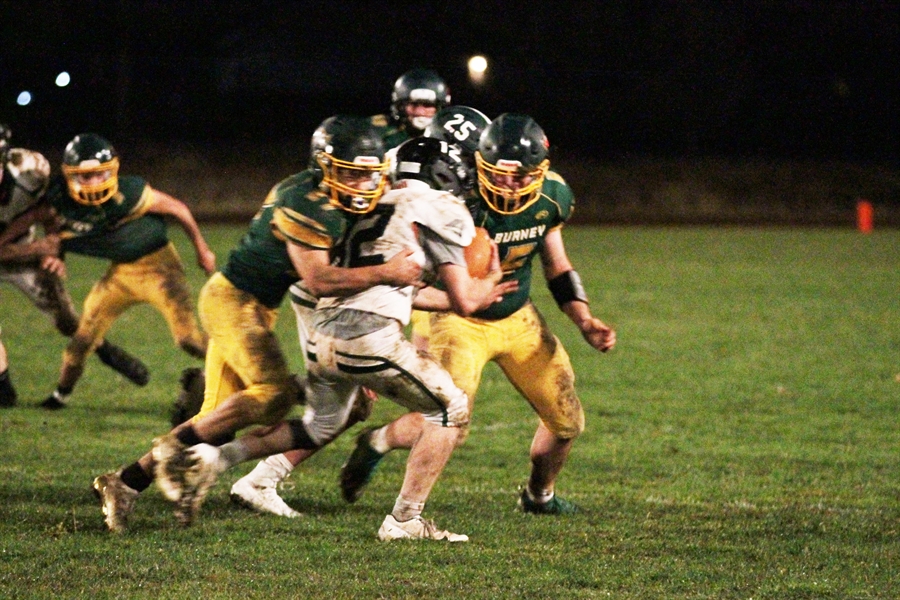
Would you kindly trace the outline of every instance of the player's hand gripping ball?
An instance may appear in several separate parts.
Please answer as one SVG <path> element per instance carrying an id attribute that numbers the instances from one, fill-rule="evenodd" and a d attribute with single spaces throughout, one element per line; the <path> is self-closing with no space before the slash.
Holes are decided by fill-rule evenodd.
<path id="1" fill-rule="evenodd" d="M 464 255 L 467 265 L 469 274 L 474 278 L 482 278 L 486 277 L 490 270 L 491 254 L 491 242 L 487 230 L 481 227 L 476 227 L 476 233 L 470 245 L 464 248 Z"/>

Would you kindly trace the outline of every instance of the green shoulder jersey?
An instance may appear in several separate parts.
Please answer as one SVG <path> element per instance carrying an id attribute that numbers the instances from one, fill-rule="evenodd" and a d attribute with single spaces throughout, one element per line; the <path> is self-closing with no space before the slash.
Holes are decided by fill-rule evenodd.
<path id="1" fill-rule="evenodd" d="M 318 179 L 312 170 L 307 170 L 287 178 L 273 187 L 239 243 L 231 252 L 227 262 L 221 270 L 224 276 L 238 288 L 252 294 L 265 306 L 275 308 L 280 305 L 290 286 L 300 279 L 294 267 L 286 250 L 288 241 L 313 249 L 330 251 L 347 232 L 347 213 L 329 203 L 328 195 L 320 189 Z"/>
<path id="2" fill-rule="evenodd" d="M 64 178 L 60 176 L 54 180 L 48 190 L 46 198 L 55 212 L 61 227 L 62 250 L 124 263 L 132 262 L 165 246 L 168 242 L 166 221 L 162 216 L 147 213 L 152 204 L 152 190 L 142 178 L 135 176 L 119 176 L 117 193 L 107 201 L 95 206 L 81 204 L 71 198 Z"/>
<path id="3" fill-rule="evenodd" d="M 388 114 L 380 114 L 371 117 L 370 121 L 373 126 L 381 137 L 386 151 L 397 147 L 412 137 L 404 127 L 397 124 Z"/>
<path id="4" fill-rule="evenodd" d="M 532 277 L 532 260 L 544 247 L 544 238 L 551 230 L 561 227 L 571 216 L 574 209 L 574 196 L 572 190 L 559 174 L 549 171 L 546 176 L 538 200 L 521 212 L 513 215 L 501 215 L 491 210 L 482 199 L 474 216 L 476 225 L 485 228 L 498 246 L 499 256 L 504 274 L 503 281 L 518 280 L 519 286 L 517 291 L 504 297 L 501 302 L 493 304 L 489 308 L 474 314 L 476 318 L 495 320 L 509 316 L 526 304 L 529 300 Z"/>

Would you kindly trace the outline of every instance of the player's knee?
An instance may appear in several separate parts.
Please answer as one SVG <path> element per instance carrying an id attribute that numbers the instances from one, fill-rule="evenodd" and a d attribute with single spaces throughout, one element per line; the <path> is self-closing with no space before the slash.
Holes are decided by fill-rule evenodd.
<path id="1" fill-rule="evenodd" d="M 289 376 L 277 384 L 266 384 L 255 386 L 255 391 L 263 399 L 258 404 L 260 408 L 260 413 L 255 422 L 264 425 L 272 425 L 283 419 L 295 404 L 298 393 L 298 383 L 294 377 Z"/>
<path id="2" fill-rule="evenodd" d="M 464 392 L 460 391 L 457 395 L 453 397 L 446 407 L 442 410 L 437 410 L 429 412 L 422 412 L 423 416 L 426 421 L 448 427 L 452 427 L 467 428 L 470 416 L 468 399 Z"/>
<path id="3" fill-rule="evenodd" d="M 54 317 L 54 324 L 57 330 L 65 337 L 71 337 L 76 333 L 78 325 L 78 320 L 76 316 L 62 313 L 56 313 Z"/>
<path id="4" fill-rule="evenodd" d="M 585 419 L 583 411 L 579 411 L 579 413 L 570 418 L 559 420 L 553 423 L 545 423 L 548 429 L 558 438 L 564 440 L 573 440 L 582 434 L 585 428 Z"/>

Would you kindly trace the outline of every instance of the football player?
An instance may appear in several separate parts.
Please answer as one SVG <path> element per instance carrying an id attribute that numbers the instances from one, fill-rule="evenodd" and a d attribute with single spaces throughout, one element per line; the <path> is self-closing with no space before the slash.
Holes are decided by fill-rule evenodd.
<path id="1" fill-rule="evenodd" d="M 584 430 L 584 413 L 574 387 L 574 375 L 568 355 L 530 299 L 533 259 L 539 256 L 552 297 L 590 345 L 603 353 L 611 349 L 617 340 L 613 329 L 591 314 L 585 289 L 564 248 L 562 228 L 573 212 L 573 192 L 559 175 L 549 170 L 549 142 L 541 127 L 528 115 L 506 113 L 491 122 L 481 135 L 475 156 L 480 200 L 475 217 L 475 224 L 486 228 L 498 246 L 505 281 L 518 281 L 518 290 L 470 318 L 447 312 L 432 314 L 429 348 L 473 402 L 485 364 L 495 361 L 512 384 L 521 392 L 540 419 L 530 450 L 531 474 L 518 500 L 523 512 L 547 515 L 569 514 L 578 510 L 576 505 L 555 495 L 555 481 L 564 465 L 575 438 Z M 356 502 L 383 456 L 394 448 L 410 448 L 421 426 L 421 416 L 410 413 L 385 426 L 365 431 L 358 436 L 356 447 L 341 471 L 341 493 L 347 502 Z"/>
<path id="2" fill-rule="evenodd" d="M 433 120 L 424 129 L 424 136 L 446 142 L 448 158 L 441 160 L 439 154 L 426 160 L 423 156 L 409 165 L 427 164 L 431 172 L 449 170 L 451 164 L 456 164 L 458 187 L 452 193 L 464 198 L 468 205 L 477 194 L 474 156 L 481 133 L 490 121 L 484 114 L 471 107 L 461 106 L 446 106 L 435 112 Z M 273 455 L 260 462 L 252 471 L 233 484 L 230 497 L 236 502 L 256 511 L 295 518 L 300 515 L 278 495 L 278 485 L 287 478 L 295 466 L 307 458 L 304 453 L 296 451 Z M 300 282 L 291 288 L 292 305 L 297 315 L 298 331 L 301 341 L 309 337 L 304 325 L 316 303 L 316 298 L 309 294 Z M 427 349 L 429 318 L 428 311 L 414 309 L 410 318 L 413 344 L 423 351 Z M 410 178 L 404 170 L 410 168 L 396 163 L 393 167 L 392 177 Z M 323 142 L 322 136 L 314 136 L 310 156 L 316 156 Z M 374 396 L 363 387 L 360 402 L 374 401 Z M 412 156 L 419 147 L 411 145 L 404 150 L 408 157 Z M 400 77 L 401 89 L 407 89 L 411 78 Z M 370 407 L 360 412 L 365 416 L 371 411 Z M 420 79 L 435 82 L 434 77 Z M 424 148 L 433 148 L 427 142 Z"/>
<path id="3" fill-rule="evenodd" d="M 393 157 L 397 147 L 405 141 L 421 136 L 431 124 L 436 113 L 445 110 L 450 100 L 449 90 L 442 78 L 433 71 L 424 69 L 414 69 L 403 74 L 394 83 L 392 94 L 390 114 L 380 114 L 369 118 L 382 140 L 391 171 L 395 168 Z M 300 516 L 277 494 L 277 484 L 289 476 L 295 465 L 306 458 L 302 452 L 288 452 L 270 456 L 232 486 L 231 498 L 237 503 L 254 510 L 290 517 Z M 309 335 L 304 324 L 318 301 L 304 286 L 303 282 L 299 282 L 290 288 L 291 304 L 297 316 L 298 333 L 302 346 Z M 326 120 L 313 136 L 310 153 L 311 168 L 319 169 L 315 159 L 327 142 Z M 360 402 L 374 403 L 376 396 L 370 391 L 363 388 Z M 413 311 L 412 322 L 424 320 L 419 311 Z M 362 412 L 367 414 L 371 408 Z M 463 131 L 469 130 L 463 125 Z"/>
<path id="4" fill-rule="evenodd" d="M 42 238 L 36 237 L 36 224 L 26 214 L 35 207 L 47 188 L 51 167 L 42 154 L 27 149 L 10 147 L 11 131 L 6 125 L 0 124 L 0 235 L 0 281 L 8 282 L 21 290 L 34 305 L 52 319 L 57 331 L 69 338 L 76 332 L 79 319 L 73 303 L 63 283 L 65 268 L 59 256 L 59 237 L 52 233 L 55 227 L 53 220 L 43 223 L 48 234 Z M 150 373 L 141 361 L 106 340 L 101 340 L 96 352 L 100 360 L 138 385 L 146 385 Z M 0 341 L 0 407 L 9 407 L 16 403 L 17 395 L 10 379 L 5 349 Z M 22 217 L 16 228 L 8 228 L 17 217 Z"/>
<path id="5" fill-rule="evenodd" d="M 468 536 L 440 530 L 420 517 L 429 494 L 455 446 L 460 427 L 467 423 L 468 399 L 432 357 L 418 352 L 404 334 L 418 286 L 376 285 L 354 295 L 338 298 L 321 298 L 316 308 L 307 349 L 309 377 L 306 393 L 307 408 L 302 420 L 289 420 L 264 435 L 248 435 L 219 449 L 206 444 L 190 450 L 188 462 L 197 461 L 180 495 L 196 496 L 211 485 L 222 471 L 242 461 L 287 449 L 301 449 L 309 456 L 344 431 L 361 385 L 366 386 L 422 416 L 420 432 L 409 457 L 403 486 L 391 513 L 386 516 L 377 534 L 380 540 L 419 539 L 466 541 Z M 426 307 L 467 315 L 488 305 L 517 287 L 517 282 L 496 285 L 503 276 L 495 253 L 492 271 L 483 279 L 473 279 L 468 272 L 462 250 L 474 237 L 474 223 L 461 197 L 466 168 L 443 141 L 421 138 L 400 145 L 397 155 L 401 180 L 364 219 L 356 219 L 342 245 L 332 254 L 335 263 L 350 266 L 384 262 L 408 249 L 423 267 L 425 282 L 440 280 L 447 291 L 429 289 L 422 301 Z"/>
<path id="6" fill-rule="evenodd" d="M 215 270 L 215 255 L 208 247 L 189 209 L 179 200 L 149 186 L 144 179 L 131 175 L 119 176 L 119 157 L 111 142 L 96 134 L 84 132 L 72 139 L 63 152 L 62 176 L 51 182 L 44 199 L 38 206 L 45 217 L 54 219 L 59 229 L 62 251 L 110 260 L 110 265 L 106 273 L 92 288 L 85 299 L 83 312 L 76 331 L 65 349 L 57 387 L 41 404 L 44 409 L 55 410 L 63 408 L 83 372 L 86 359 L 97 347 L 112 324 L 125 310 L 139 303 L 150 303 L 163 315 L 178 346 L 192 357 L 203 358 L 206 352 L 207 337 L 200 331 L 194 315 L 190 289 L 183 265 L 174 245 L 168 240 L 166 216 L 178 221 L 195 247 L 199 266 L 209 275 Z"/>
<path id="7" fill-rule="evenodd" d="M 476 109 L 466 106 L 457 105 L 441 108 L 424 131 L 424 136 L 433 138 L 447 142 L 460 157 L 467 169 L 467 177 L 462 183 L 464 200 L 474 214 L 478 201 L 478 191 L 476 183 L 475 154 L 481 134 L 490 122 L 486 115 Z M 414 310 L 411 319 L 411 340 L 421 351 L 427 351 L 430 328 L 430 315 L 426 311 Z"/>
<path id="8" fill-rule="evenodd" d="M 451 97 L 449 88 L 444 80 L 433 70 L 417 68 L 402 74 L 394 83 L 391 98 L 390 113 L 371 116 L 372 124 L 378 129 L 387 150 L 395 148 L 405 141 L 422 135 L 437 111 L 450 104 Z"/>
<path id="9" fill-rule="evenodd" d="M 306 287 L 314 296 L 351 294 L 379 282 L 407 286 L 418 280 L 422 267 L 407 258 L 412 252 L 401 253 L 386 262 L 350 269 L 332 265 L 328 257 L 330 248 L 346 236 L 353 218 L 363 218 L 375 207 L 387 183 L 387 166 L 380 138 L 365 118 L 338 116 L 322 124 L 323 150 L 314 169 L 308 169 L 275 184 L 223 268 L 209 279 L 200 294 L 199 314 L 210 339 L 205 368 L 206 381 L 203 405 L 196 416 L 154 441 L 152 450 L 123 469 L 96 477 L 92 485 L 101 502 L 107 528 L 116 533 L 124 530 L 139 493 L 157 479 L 165 495 L 177 502 L 178 521 L 189 525 L 206 492 L 180 494 L 190 464 L 183 461 L 186 449 L 199 443 L 225 441 L 245 426 L 278 422 L 302 395 L 273 332 L 278 310 L 290 286 L 303 274 Z"/>

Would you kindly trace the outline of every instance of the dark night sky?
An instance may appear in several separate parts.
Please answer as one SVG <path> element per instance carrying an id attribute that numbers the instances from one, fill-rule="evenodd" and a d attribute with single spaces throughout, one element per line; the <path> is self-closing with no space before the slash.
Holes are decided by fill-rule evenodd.
<path id="1" fill-rule="evenodd" d="M 95 130 L 115 139 L 249 140 L 255 142 L 306 139 L 319 121 L 336 112 L 376 113 L 387 110 L 393 80 L 410 67 L 434 67 L 450 84 L 455 102 L 474 106 L 493 116 L 506 111 L 529 112 L 543 125 L 555 147 L 607 157 L 635 154 L 760 156 L 897 161 L 900 106 L 900 4 L 895 2 L 759 1 L 635 1 L 510 3 L 461 0 L 454 2 L 182 2 L 117 0 L 74 2 L 0 1 L 0 120 L 11 124 L 19 143 L 62 144 L 80 130 Z M 484 53 L 492 63 L 491 79 L 480 89 L 467 81 L 465 60 L 472 53 Z M 72 74 L 72 85 L 55 89 L 52 78 L 63 68 Z M 36 100 L 28 107 L 15 106 L 15 96 L 23 89 L 31 90 Z"/>

